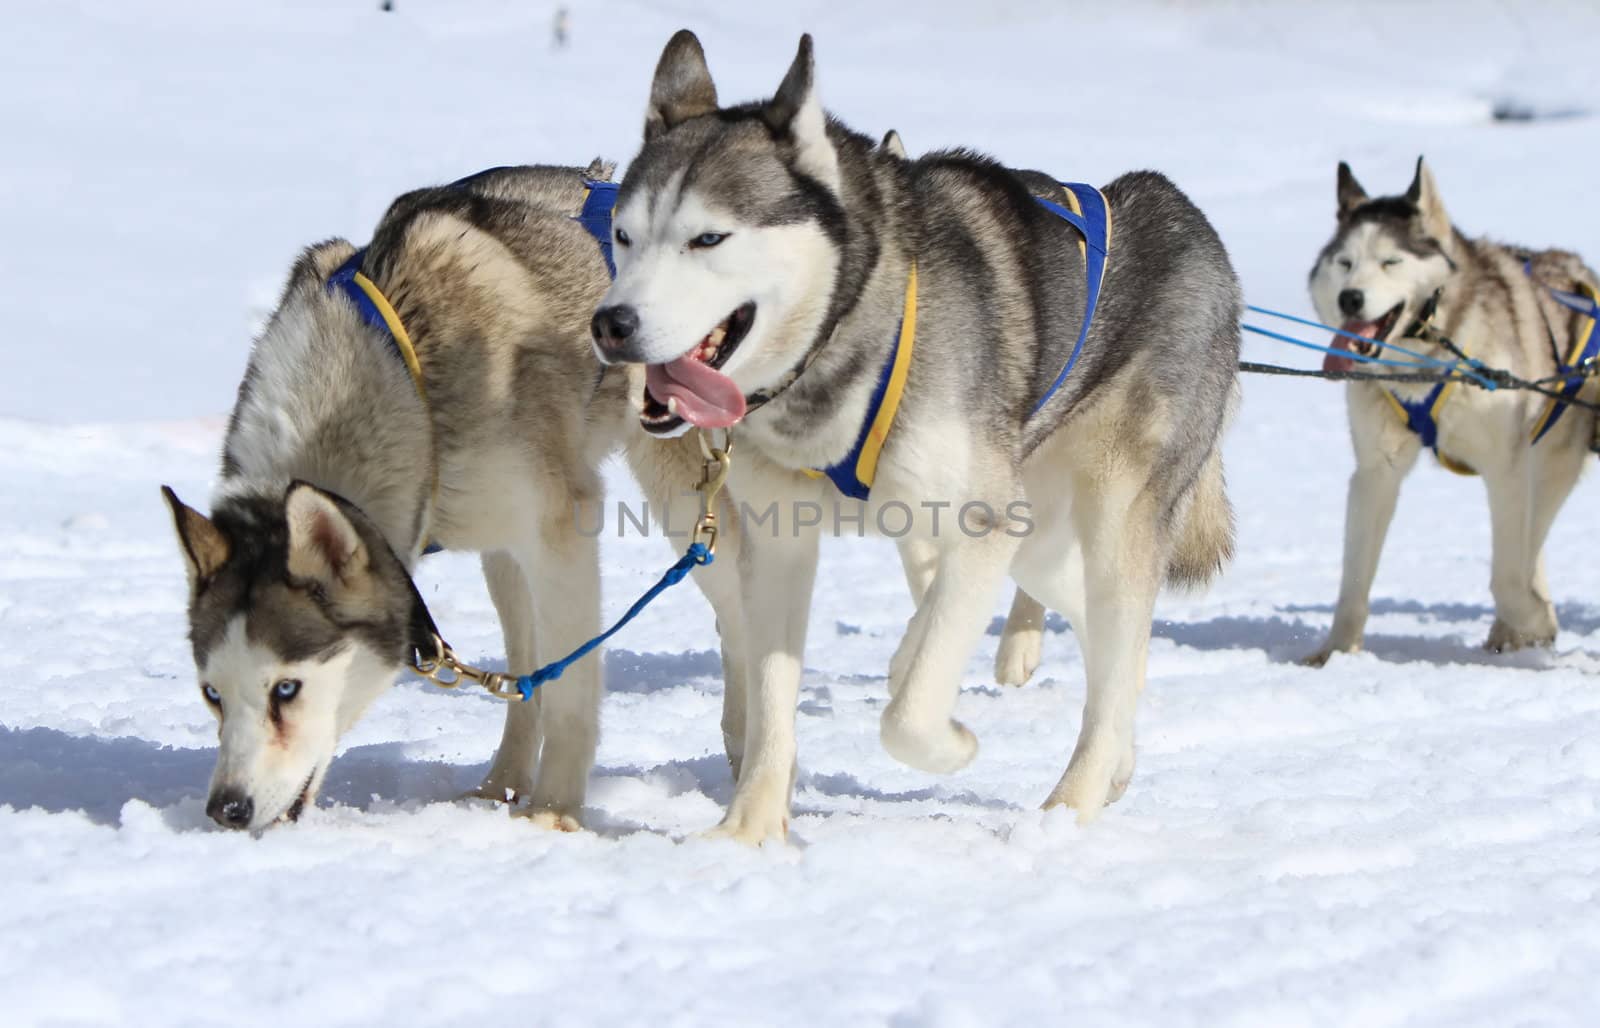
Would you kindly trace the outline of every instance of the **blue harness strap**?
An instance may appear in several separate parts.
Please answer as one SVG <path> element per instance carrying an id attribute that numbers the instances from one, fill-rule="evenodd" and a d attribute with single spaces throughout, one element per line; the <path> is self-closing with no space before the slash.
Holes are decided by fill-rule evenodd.
<path id="1" fill-rule="evenodd" d="M 1394 402 L 1405 415 L 1408 428 L 1419 437 L 1423 445 L 1431 450 L 1438 458 L 1438 426 L 1435 414 L 1435 407 L 1448 382 L 1440 381 L 1420 400 L 1408 401 L 1397 392 L 1389 390 Z"/>
<path id="2" fill-rule="evenodd" d="M 1081 355 L 1095 312 L 1109 253 L 1111 226 L 1110 211 L 1103 194 L 1095 187 L 1080 183 L 1061 183 L 1076 210 L 1071 210 L 1051 200 L 1035 196 L 1035 202 L 1072 225 L 1082 237 L 1082 251 L 1085 263 L 1086 289 L 1084 314 L 1079 334 L 1070 355 L 1062 369 L 1029 413 L 1037 414 L 1061 388 Z"/>
<path id="3" fill-rule="evenodd" d="M 609 273 L 614 280 L 616 274 L 613 251 L 612 230 L 612 216 L 620 183 L 587 181 L 585 185 L 589 191 L 582 209 L 576 219 L 597 241 Z"/>
<path id="4" fill-rule="evenodd" d="M 358 250 L 328 277 L 326 286 L 329 291 L 342 293 L 355 307 L 365 323 L 380 331 L 398 358 L 404 360 L 404 355 L 384 316 L 368 293 L 355 283 L 355 278 L 360 272 L 367 249 L 363 248 Z"/>
<path id="5" fill-rule="evenodd" d="M 850 451 L 838 461 L 820 471 L 848 498 L 864 501 L 869 498 L 872 482 L 863 480 L 859 472 L 862 454 L 866 447 L 878 414 L 883 405 L 904 339 L 904 314 L 896 333 L 896 342 L 889 358 L 884 364 L 870 401 L 858 435 Z"/>

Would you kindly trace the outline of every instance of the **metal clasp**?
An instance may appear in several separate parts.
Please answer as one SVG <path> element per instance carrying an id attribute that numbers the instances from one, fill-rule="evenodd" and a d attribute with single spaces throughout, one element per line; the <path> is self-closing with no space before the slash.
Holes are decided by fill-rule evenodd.
<path id="1" fill-rule="evenodd" d="M 704 544 L 708 553 L 715 555 L 718 532 L 716 507 L 717 499 L 727 480 L 731 465 L 732 438 L 730 430 L 724 430 L 723 445 L 719 448 L 713 445 L 708 431 L 700 430 L 698 434 L 699 445 L 705 459 L 700 480 L 695 487 L 701 495 L 701 509 L 693 530 L 691 542 Z"/>
<path id="2" fill-rule="evenodd" d="M 471 682 L 480 686 L 499 699 L 522 699 L 516 676 L 481 669 L 461 661 L 437 634 L 432 637 L 436 653 L 430 658 L 421 658 L 413 661 L 412 668 L 417 674 L 441 688 L 452 689 L 460 687 L 463 682 Z"/>

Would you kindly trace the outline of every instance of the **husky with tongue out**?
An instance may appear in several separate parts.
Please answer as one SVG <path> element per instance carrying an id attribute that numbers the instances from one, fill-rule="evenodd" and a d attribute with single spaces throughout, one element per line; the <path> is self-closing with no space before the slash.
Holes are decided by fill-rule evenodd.
<path id="1" fill-rule="evenodd" d="M 1465 236 L 1453 226 L 1428 166 L 1421 159 L 1404 194 L 1370 198 L 1345 163 L 1337 167 L 1337 228 L 1310 271 L 1310 292 L 1320 319 L 1364 340 L 1336 334 L 1323 367 L 1334 372 L 1358 367 L 1357 355 L 1408 359 L 1385 344 L 1449 360 L 1439 334 L 1486 364 L 1531 379 L 1554 375 L 1600 350 L 1593 316 L 1582 311 L 1598 297 L 1596 276 L 1575 254 L 1553 250 L 1533 252 Z M 1491 587 L 1497 612 L 1485 645 L 1495 651 L 1552 643 L 1558 627 L 1540 553 L 1548 530 L 1576 481 L 1594 436 L 1594 416 L 1584 408 L 1556 403 L 1536 393 L 1443 385 L 1358 382 L 1348 385 L 1347 401 L 1357 466 L 1350 483 L 1341 589 L 1329 641 L 1307 661 L 1320 667 L 1332 653 L 1360 650 L 1373 578 L 1402 481 L 1425 446 L 1450 470 L 1482 476 L 1489 493 L 1493 538 Z M 1572 394 L 1593 401 L 1597 390 L 1573 380 Z"/>
<path id="2" fill-rule="evenodd" d="M 640 151 L 621 186 L 612 221 L 617 277 L 593 318 L 594 347 L 602 362 L 646 365 L 639 423 L 649 436 L 730 429 L 738 439 L 728 490 L 741 509 L 777 511 L 777 522 L 745 524 L 736 561 L 720 560 L 702 585 L 736 573 L 737 603 L 717 603 L 728 689 L 724 725 L 738 785 L 718 832 L 751 843 L 785 836 L 796 761 L 794 718 L 820 533 L 863 526 L 897 537 L 917 608 L 890 666 L 880 738 L 893 757 L 927 772 L 956 772 L 976 756 L 977 739 L 953 717 L 962 677 L 1008 574 L 1031 596 L 1066 613 L 1086 647 L 1089 688 L 1082 729 L 1065 772 L 1046 800 L 1091 817 L 1126 789 L 1134 767 L 1134 707 L 1143 682 L 1153 601 L 1164 582 L 1203 583 L 1231 553 L 1232 516 L 1224 493 L 1219 440 L 1235 397 L 1241 294 L 1224 249 L 1205 217 L 1168 180 L 1154 173 L 1127 174 L 1099 190 L 1071 186 L 958 149 L 907 160 L 896 136 L 880 146 L 824 114 L 815 89 L 809 36 L 770 101 L 722 107 L 696 36 L 684 30 L 668 43 L 655 72 Z M 1091 204 L 1110 221 L 1109 246 L 1087 219 Z"/>

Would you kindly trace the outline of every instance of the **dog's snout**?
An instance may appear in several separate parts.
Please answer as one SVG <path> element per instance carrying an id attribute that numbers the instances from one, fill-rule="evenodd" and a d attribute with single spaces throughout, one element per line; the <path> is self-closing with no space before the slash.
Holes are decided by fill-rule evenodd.
<path id="1" fill-rule="evenodd" d="M 615 305 L 598 309 L 591 322 L 592 335 L 599 350 L 607 357 L 622 355 L 639 326 L 638 312 L 634 307 L 626 305 Z"/>
<path id="2" fill-rule="evenodd" d="M 207 804 L 206 813 L 215 821 L 226 828 L 241 829 L 248 827 L 253 818 L 254 810 L 253 800 L 240 790 L 231 787 L 219 790 L 211 795 Z"/>
<path id="3" fill-rule="evenodd" d="M 1338 303 L 1340 311 L 1346 316 L 1353 317 L 1360 313 L 1364 305 L 1364 295 L 1362 290 L 1356 289 L 1342 289 L 1338 296 Z"/>

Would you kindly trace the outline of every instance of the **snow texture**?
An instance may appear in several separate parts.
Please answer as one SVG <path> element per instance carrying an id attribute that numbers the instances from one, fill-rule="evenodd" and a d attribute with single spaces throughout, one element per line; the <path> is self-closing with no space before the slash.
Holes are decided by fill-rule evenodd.
<path id="1" fill-rule="evenodd" d="M 958 710 L 984 745 L 968 771 L 942 779 L 897 766 L 876 741 L 888 659 L 911 610 L 891 545 L 849 538 L 825 546 L 799 716 L 800 768 L 791 845 L 753 850 L 695 839 L 729 799 L 712 616 L 692 589 L 675 590 L 608 653 L 602 744 L 583 835 L 550 834 L 456 795 L 478 782 L 500 733 L 499 705 L 402 680 L 347 738 L 318 810 L 258 838 L 212 830 L 201 808 L 216 739 L 184 641 L 182 570 L 156 484 L 204 498 L 246 348 L 300 245 L 336 233 L 363 241 L 393 194 L 496 164 L 631 156 L 658 47 L 683 23 L 700 31 L 725 98 L 764 96 L 776 86 L 802 29 L 815 33 L 824 102 L 863 131 L 901 130 L 912 152 L 961 143 L 1091 183 L 1140 166 L 1170 173 L 1218 224 L 1254 303 L 1305 313 L 1304 274 L 1332 226 L 1334 163 L 1348 158 L 1369 189 L 1398 192 L 1425 151 L 1458 223 L 1469 232 L 1600 255 L 1594 206 L 1596 10 L 1576 3 L 1133 3 L 1062 12 L 1040 2 L 821 5 L 572 3 L 570 49 L 551 46 L 552 6 L 506 0 L 220 3 L 17 0 L 0 31 L 0 324 L 0 481 L 0 1008 L 5 1024 L 876 1024 L 1445 1025 L 1592 1024 L 1600 1019 L 1600 621 L 1591 519 L 1600 493 L 1586 480 L 1555 527 L 1548 552 L 1563 632 L 1554 651 L 1492 657 L 1478 648 L 1491 623 L 1482 485 L 1423 466 L 1407 484 L 1375 589 L 1368 651 L 1313 672 L 1294 663 L 1326 634 L 1338 583 L 1345 480 L 1352 463 L 1338 386 L 1252 378 L 1226 456 L 1241 529 L 1238 561 L 1206 596 L 1163 599 L 1139 719 L 1140 767 L 1128 795 L 1091 828 L 1035 808 L 1067 762 L 1083 698 L 1081 651 L 1056 619 L 1035 682 L 1017 691 L 991 684 L 999 617 L 970 665 Z M 419 583 L 460 651 L 497 660 L 498 631 L 472 556 L 428 560 Z M 606 541 L 606 611 L 618 613 L 671 559 L 663 542 L 630 537 Z M 1565 116 L 1497 122 L 1504 105 Z M 1254 340 L 1248 357 L 1309 362 Z M 615 497 L 636 495 L 621 469 L 609 475 Z"/>

